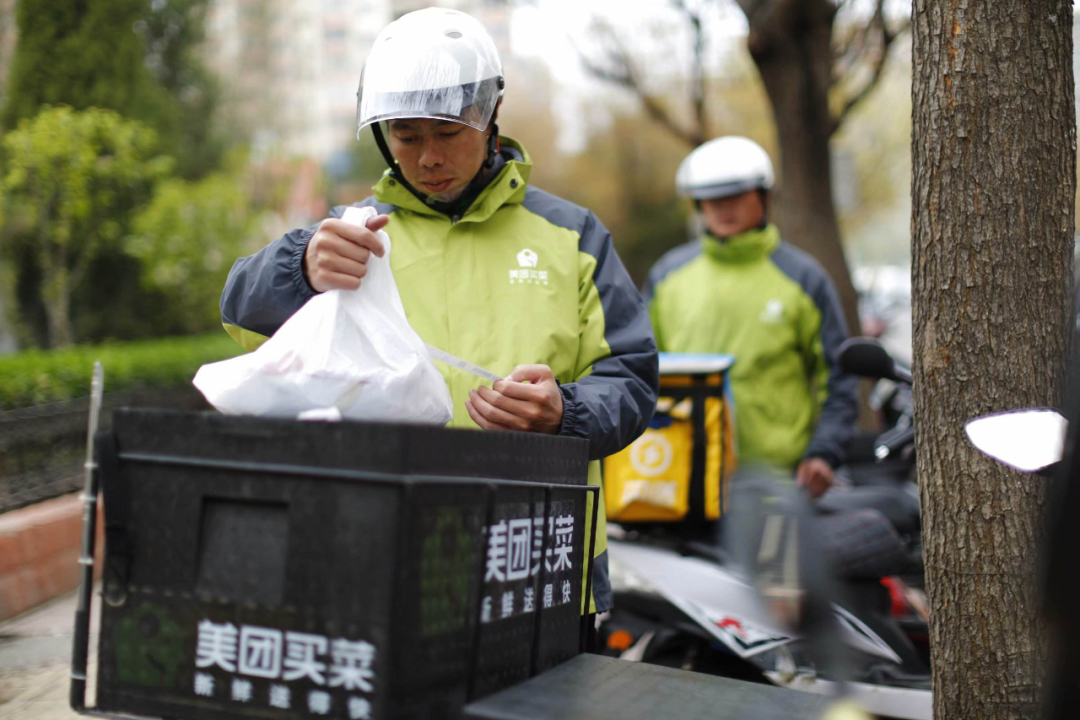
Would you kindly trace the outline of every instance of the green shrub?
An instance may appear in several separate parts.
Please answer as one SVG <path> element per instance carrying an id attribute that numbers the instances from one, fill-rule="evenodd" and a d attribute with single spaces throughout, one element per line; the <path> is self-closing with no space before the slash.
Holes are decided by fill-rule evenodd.
<path id="1" fill-rule="evenodd" d="M 242 174 L 237 172 L 223 172 L 210 175 L 196 182 L 174 179 L 167 180 L 159 185 L 152 201 L 134 220 L 133 233 L 126 241 L 128 253 L 142 262 L 142 282 L 147 291 L 159 293 L 166 298 L 169 321 L 182 333 L 196 333 L 220 326 L 219 300 L 230 269 L 235 259 L 248 254 L 266 242 L 262 238 L 254 248 L 248 248 L 256 220 Z"/>
<path id="2" fill-rule="evenodd" d="M 120 392 L 138 388 L 173 387 L 189 383 L 201 365 L 241 354 L 242 350 L 224 331 L 209 334 L 90 346 L 77 346 L 53 351 L 31 350 L 0 357 L 0 411 L 46 403 L 75 399 L 89 395 L 93 363 L 98 360 L 103 362 L 106 392 Z"/>
<path id="3" fill-rule="evenodd" d="M 31 265 L 12 269 L 39 275 L 38 299 L 45 312 L 49 348 L 65 347 L 90 338 L 76 336 L 77 320 L 94 306 L 73 302 L 78 290 L 112 283 L 93 273 L 97 260 L 121 249 L 133 213 L 149 199 L 157 182 L 168 173 L 173 160 L 156 154 L 156 135 L 151 129 L 109 110 L 92 108 L 81 112 L 62 106 L 44 110 L 3 137 L 4 166 L 0 187 L 0 248 L 8 261 L 28 261 Z"/>

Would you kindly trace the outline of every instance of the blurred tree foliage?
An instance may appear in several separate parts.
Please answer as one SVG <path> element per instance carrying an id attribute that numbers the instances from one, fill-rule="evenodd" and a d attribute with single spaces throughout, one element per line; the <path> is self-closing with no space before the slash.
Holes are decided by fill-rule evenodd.
<path id="1" fill-rule="evenodd" d="M 198 53 L 200 44 L 204 42 L 206 17 L 210 0 L 149 0 L 149 10 L 133 26 L 144 43 L 145 63 L 150 73 L 167 95 L 167 100 L 161 103 L 158 118 L 148 119 L 159 132 L 163 150 L 176 158 L 176 173 L 187 180 L 197 178 L 220 167 L 226 155 L 226 140 L 217 121 L 217 110 L 221 97 L 220 84 L 215 76 L 204 66 Z"/>
<path id="2" fill-rule="evenodd" d="M 207 327 L 206 320 L 195 322 L 193 306 L 206 297 L 205 288 L 181 292 L 174 283 L 155 284 L 152 279 L 174 277 L 184 250 L 165 243 L 195 237 L 187 228 L 175 228 L 154 238 L 142 234 L 136 242 L 124 240 L 169 167 L 178 179 L 161 188 L 152 209 L 160 217 L 171 203 L 177 218 L 205 225 L 211 194 L 237 202 L 236 214 L 250 212 L 240 177 L 232 188 L 217 170 L 222 166 L 226 141 L 215 118 L 220 89 L 198 57 L 209 0 L 21 0 L 16 11 L 18 34 L 0 120 L 11 141 L 3 145 L 4 214 L 0 245 L 8 310 L 22 345 L 54 346 L 184 332 Z M 140 217 L 140 229 L 153 226 L 153 213 Z"/>
<path id="3" fill-rule="evenodd" d="M 20 0 L 17 10 L 18 43 L 12 60 L 7 97 L 0 119 L 7 130 L 15 128 L 21 120 L 34 116 L 43 106 L 64 103 L 77 108 L 106 107 L 129 117 L 144 119 L 156 114 L 161 92 L 154 82 L 145 64 L 143 43 L 134 30 L 134 23 L 142 19 L 148 8 L 146 0 L 110 0 L 106 2 L 91 2 L 87 0 Z"/>
<path id="4" fill-rule="evenodd" d="M 197 181 L 174 178 L 160 184 L 152 201 L 134 220 L 133 231 L 127 242 L 127 250 L 141 262 L 143 284 L 147 291 L 161 293 L 169 299 L 172 332 L 191 333 L 220 327 L 219 299 L 233 261 L 248 252 L 247 241 L 252 235 L 256 219 L 240 169 L 243 165 L 237 160 L 232 171 L 215 173 Z"/>
<path id="5" fill-rule="evenodd" d="M 76 111 L 66 106 L 45 110 L 4 137 L 3 146 L 6 161 L 0 189 L 1 247 L 16 269 L 29 263 L 37 274 L 15 278 L 20 299 L 29 300 L 35 290 L 44 312 L 47 345 L 54 347 L 69 345 L 77 339 L 72 315 L 98 311 L 96 305 L 73 304 L 74 293 L 98 271 L 93 281 L 109 283 L 113 272 L 94 263 L 121 253 L 131 214 L 148 198 L 156 181 L 169 171 L 172 158 L 157 155 L 155 132 L 112 111 L 95 109 Z M 102 295 L 109 292 L 108 284 L 97 288 Z"/>
<path id="6" fill-rule="evenodd" d="M 218 96 L 217 84 L 199 62 L 195 51 L 203 36 L 207 0 L 20 0 L 17 10 L 18 43 L 13 56 L 5 105 L 0 113 L 0 124 L 9 131 L 47 105 L 65 104 L 80 109 L 95 107 L 110 109 L 157 130 L 161 151 L 178 159 L 177 172 L 190 179 L 213 169 L 220 163 L 223 144 L 214 134 L 213 115 Z"/>

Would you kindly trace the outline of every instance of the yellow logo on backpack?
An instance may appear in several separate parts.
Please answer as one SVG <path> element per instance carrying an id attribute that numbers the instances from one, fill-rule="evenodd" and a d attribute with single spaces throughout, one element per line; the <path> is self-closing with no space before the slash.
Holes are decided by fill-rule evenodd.
<path id="1" fill-rule="evenodd" d="M 690 513 L 690 494 L 693 476 L 694 439 L 693 402 L 690 398 L 677 399 L 661 396 L 650 428 L 630 446 L 603 461 L 603 483 L 608 519 L 621 523 L 681 521 Z M 726 481 L 736 464 L 732 415 L 722 395 L 722 385 L 717 385 L 717 396 L 704 399 L 703 455 L 704 497 L 697 501 L 704 506 L 705 519 L 716 520 L 722 515 L 727 493 Z"/>
<path id="2" fill-rule="evenodd" d="M 676 520 L 685 516 L 687 511 L 692 457 L 692 424 L 687 420 L 675 421 L 663 428 L 650 428 L 624 451 L 608 458 L 605 463 L 605 492 L 609 517 L 628 522 L 651 520 Z"/>

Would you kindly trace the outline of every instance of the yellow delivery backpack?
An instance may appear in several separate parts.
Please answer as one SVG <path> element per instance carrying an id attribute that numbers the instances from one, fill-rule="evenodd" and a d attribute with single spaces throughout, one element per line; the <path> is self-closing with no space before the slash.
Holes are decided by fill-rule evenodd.
<path id="1" fill-rule="evenodd" d="M 617 523 L 704 522 L 720 519 L 727 502 L 727 481 L 736 466 L 734 413 L 728 390 L 727 372 L 735 361 L 730 355 L 660 353 L 660 396 L 654 417 L 644 434 L 624 450 L 604 460 L 603 481 L 608 519 Z"/>

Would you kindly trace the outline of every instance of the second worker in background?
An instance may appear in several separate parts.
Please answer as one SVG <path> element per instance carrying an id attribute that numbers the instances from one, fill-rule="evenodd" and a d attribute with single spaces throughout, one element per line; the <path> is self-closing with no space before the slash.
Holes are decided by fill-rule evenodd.
<path id="1" fill-rule="evenodd" d="M 778 228 L 769 221 L 769 202 L 774 180 L 772 164 L 766 152 L 754 142 L 741 137 L 724 137 L 705 143 L 690 154 L 681 165 L 676 178 L 678 192 L 694 201 L 708 230 L 701 239 L 670 250 L 650 271 L 645 293 L 659 350 L 669 352 L 734 354 L 736 361 L 730 373 L 740 458 L 795 472 L 799 485 L 807 487 L 813 497 L 820 497 L 833 483 L 834 469 L 845 460 L 845 445 L 851 434 L 858 407 L 856 378 L 841 374 L 836 364 L 838 348 L 849 335 L 834 285 L 815 259 L 781 240 Z"/>

